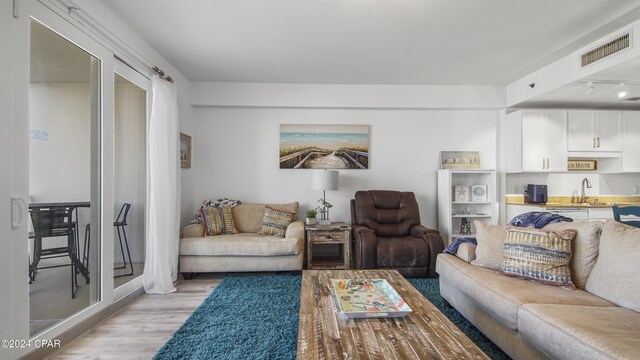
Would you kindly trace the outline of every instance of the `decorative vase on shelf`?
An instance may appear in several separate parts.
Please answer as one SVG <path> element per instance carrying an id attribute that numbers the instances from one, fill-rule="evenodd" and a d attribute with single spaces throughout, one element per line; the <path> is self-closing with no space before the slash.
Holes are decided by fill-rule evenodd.
<path id="1" fill-rule="evenodd" d="M 462 235 L 471 235 L 471 225 L 467 218 L 463 217 L 461 220 L 460 233 Z"/>
<path id="2" fill-rule="evenodd" d="M 315 217 L 311 218 L 308 218 L 307 216 L 306 220 L 306 224 L 309 225 L 317 225 L 318 222 L 316 218 Z"/>

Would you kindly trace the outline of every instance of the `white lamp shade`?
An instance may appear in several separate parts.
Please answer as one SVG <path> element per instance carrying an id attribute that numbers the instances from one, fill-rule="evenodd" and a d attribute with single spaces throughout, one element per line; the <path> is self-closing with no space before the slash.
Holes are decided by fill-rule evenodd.
<path id="1" fill-rule="evenodd" d="M 312 177 L 311 184 L 311 189 L 316 190 L 338 190 L 339 182 L 339 172 L 334 170 L 315 170 Z"/>

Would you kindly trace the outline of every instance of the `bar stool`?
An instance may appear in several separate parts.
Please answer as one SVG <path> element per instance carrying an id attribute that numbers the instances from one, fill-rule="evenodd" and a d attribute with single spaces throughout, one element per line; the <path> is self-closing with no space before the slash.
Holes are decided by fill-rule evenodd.
<path id="1" fill-rule="evenodd" d="M 30 282 L 35 281 L 35 275 L 39 269 L 44 269 L 62 267 L 67 266 L 71 266 L 71 294 L 74 299 L 79 287 L 77 279 L 77 270 L 76 266 L 77 256 L 76 239 L 75 230 L 76 226 L 71 217 L 71 211 L 67 208 L 51 208 L 49 209 L 34 209 L 30 211 L 31 216 L 34 229 L 34 260 L 30 265 L 29 272 Z M 43 248 L 43 239 L 53 237 L 67 237 L 67 245 L 62 247 Z M 64 257 L 68 256 L 71 260 L 69 264 L 40 267 L 38 266 L 41 259 L 46 259 Z"/>
<path id="2" fill-rule="evenodd" d="M 120 210 L 115 222 L 112 224 L 116 227 L 118 235 L 121 251 L 123 263 L 123 266 L 113 268 L 116 269 L 127 269 L 127 262 L 125 258 L 125 253 L 124 251 L 126 247 L 126 250 L 129 264 L 130 268 L 130 272 L 124 274 L 116 275 L 115 274 L 114 278 L 133 275 L 134 271 L 132 262 L 127 238 L 125 229 L 127 225 L 127 219 L 131 204 L 127 203 L 124 203 Z M 123 238 L 124 240 L 124 247 L 123 244 Z"/>

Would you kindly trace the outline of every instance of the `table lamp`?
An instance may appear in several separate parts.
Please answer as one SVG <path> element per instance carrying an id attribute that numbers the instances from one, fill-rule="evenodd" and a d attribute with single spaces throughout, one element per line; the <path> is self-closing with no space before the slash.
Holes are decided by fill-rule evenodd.
<path id="1" fill-rule="evenodd" d="M 323 190 L 323 198 L 317 201 L 322 204 L 316 208 L 321 215 L 319 222 L 320 225 L 329 225 L 331 222 L 329 218 L 329 209 L 334 206 L 327 202 L 326 201 L 326 190 L 338 190 L 339 176 L 339 172 L 334 170 L 314 170 L 311 183 L 311 190 Z"/>

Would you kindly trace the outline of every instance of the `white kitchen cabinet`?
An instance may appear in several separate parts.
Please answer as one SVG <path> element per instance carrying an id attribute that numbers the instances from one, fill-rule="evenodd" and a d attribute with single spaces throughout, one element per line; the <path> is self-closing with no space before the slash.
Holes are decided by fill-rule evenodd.
<path id="1" fill-rule="evenodd" d="M 568 151 L 573 152 L 618 152 L 622 151 L 622 112 L 617 111 L 568 110 Z"/>
<path id="2" fill-rule="evenodd" d="M 604 221 L 608 219 L 613 219 L 613 213 L 612 208 L 608 207 L 609 208 L 590 208 L 589 211 L 589 220 L 597 220 Z"/>
<path id="3" fill-rule="evenodd" d="M 508 115 L 507 123 L 508 145 L 508 172 L 561 172 L 567 170 L 567 110 L 520 110 Z"/>
<path id="4" fill-rule="evenodd" d="M 640 172 L 640 112 L 632 111 L 627 111 L 623 113 L 623 138 L 622 161 L 622 172 Z"/>

